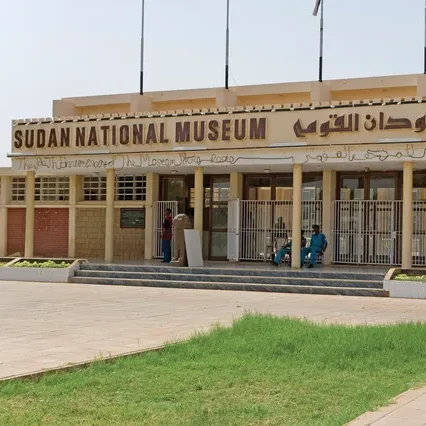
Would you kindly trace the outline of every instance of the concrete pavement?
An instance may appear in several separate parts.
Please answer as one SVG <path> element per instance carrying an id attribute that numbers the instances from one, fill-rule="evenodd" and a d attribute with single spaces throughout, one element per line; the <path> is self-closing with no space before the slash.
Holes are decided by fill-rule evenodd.
<path id="1" fill-rule="evenodd" d="M 426 321 L 426 302 L 421 300 L 263 293 L 108 286 L 14 282 L 0 282 L 0 379 L 27 374 L 91 360 L 159 346 L 169 341 L 188 337 L 196 331 L 205 330 L 217 323 L 227 325 L 247 311 L 302 318 L 318 322 L 346 324 L 387 324 L 405 321 Z M 426 389 L 405 393 L 397 403 L 378 412 L 362 416 L 353 426 L 370 425 L 426 425 Z"/>
<path id="2" fill-rule="evenodd" d="M 98 357 L 145 349 L 163 344 L 168 341 L 187 337 L 198 330 L 205 330 L 215 323 L 230 324 L 234 318 L 242 315 L 246 310 L 258 312 L 301 317 L 320 322 L 354 324 L 380 324 L 404 321 L 424 321 L 426 317 L 426 305 L 425 301 L 382 298 L 349 297 L 196 290 L 125 287 L 14 282 L 0 282 L 0 377 L 13 376 L 90 360 Z"/>

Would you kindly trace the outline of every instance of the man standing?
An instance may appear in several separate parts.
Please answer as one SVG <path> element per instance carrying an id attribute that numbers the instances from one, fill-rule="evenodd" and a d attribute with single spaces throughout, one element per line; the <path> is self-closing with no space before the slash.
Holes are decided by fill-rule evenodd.
<path id="1" fill-rule="evenodd" d="M 172 213 L 171 209 L 166 209 L 165 214 L 164 220 L 162 228 L 162 250 L 163 258 L 162 263 L 169 263 L 171 260 L 171 250 L 172 228 Z"/>
<path id="2" fill-rule="evenodd" d="M 316 263 L 317 255 L 320 253 L 324 253 L 328 245 L 327 240 L 324 234 L 320 233 L 320 229 L 319 225 L 313 225 L 313 233 L 311 237 L 310 247 L 305 247 L 307 248 L 302 249 L 301 256 L 301 267 L 303 267 L 303 264 L 307 255 L 310 254 L 310 259 L 309 268 L 313 268 Z"/>

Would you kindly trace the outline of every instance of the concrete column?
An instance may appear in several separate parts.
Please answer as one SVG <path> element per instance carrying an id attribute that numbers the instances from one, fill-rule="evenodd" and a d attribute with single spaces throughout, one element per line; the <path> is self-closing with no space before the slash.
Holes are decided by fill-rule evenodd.
<path id="1" fill-rule="evenodd" d="M 296 268 L 300 269 L 301 241 L 301 223 L 302 207 L 301 203 L 302 199 L 302 166 L 299 164 L 295 164 L 293 167 L 293 205 L 292 228 L 292 248 L 293 246 L 292 255 L 292 268 Z"/>
<path id="2" fill-rule="evenodd" d="M 115 169 L 107 169 L 106 196 L 106 210 L 105 233 L 105 261 L 110 263 L 113 259 L 114 251 L 114 219 L 115 213 L 114 209 L 115 187 Z"/>
<path id="3" fill-rule="evenodd" d="M 333 244 L 332 231 L 334 214 L 333 209 L 333 201 L 335 200 L 336 190 L 336 172 L 331 170 L 323 170 L 323 195 L 322 218 L 322 232 L 326 235 L 328 242 L 328 247 L 324 255 L 324 259 L 323 260 L 325 265 L 331 264 L 333 249 Z"/>
<path id="4" fill-rule="evenodd" d="M 402 269 L 410 269 L 412 266 L 412 248 L 413 226 L 413 196 L 412 192 L 413 188 L 413 162 L 403 162 L 403 203 L 402 226 Z"/>
<path id="5" fill-rule="evenodd" d="M 28 171 L 26 178 L 26 217 L 25 240 L 25 257 L 33 257 L 34 247 L 34 228 L 35 206 L 35 171 Z"/>
<path id="6" fill-rule="evenodd" d="M 230 177 L 230 198 L 231 200 L 242 199 L 243 197 L 243 174 L 239 172 L 231 172 Z"/>
<path id="7" fill-rule="evenodd" d="M 155 206 L 155 202 L 158 201 L 159 191 L 159 175 L 154 173 L 147 173 L 146 178 L 146 188 L 145 231 L 145 236 L 144 257 L 147 261 L 153 258 L 154 241 L 155 235 L 154 231 L 155 225 L 155 212 L 154 210 Z"/>
<path id="8" fill-rule="evenodd" d="M 69 177 L 69 218 L 68 241 L 68 256 L 71 258 L 75 258 L 76 254 L 76 216 L 77 208 L 76 206 L 79 200 L 80 202 L 81 188 L 81 176 L 73 175 Z"/>
<path id="9" fill-rule="evenodd" d="M 10 178 L 7 176 L 1 176 L 0 191 L 0 235 L 2 236 L 0 240 L 0 257 L 5 257 L 7 254 L 7 221 L 8 213 L 7 206 L 9 199 L 9 186 Z"/>
<path id="10" fill-rule="evenodd" d="M 201 243 L 203 240 L 203 221 L 204 199 L 204 195 L 203 174 L 203 170 L 200 166 L 195 169 L 195 189 L 194 212 L 194 229 L 200 231 Z"/>

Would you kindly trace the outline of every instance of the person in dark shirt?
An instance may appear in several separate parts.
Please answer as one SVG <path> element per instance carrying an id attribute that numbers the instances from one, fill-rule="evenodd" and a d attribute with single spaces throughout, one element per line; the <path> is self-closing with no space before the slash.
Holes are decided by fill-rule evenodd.
<path id="1" fill-rule="evenodd" d="M 169 263 L 171 260 L 171 250 L 172 228 L 172 213 L 170 209 L 166 209 L 165 214 L 164 220 L 162 228 L 162 250 L 163 258 L 162 263 Z"/>

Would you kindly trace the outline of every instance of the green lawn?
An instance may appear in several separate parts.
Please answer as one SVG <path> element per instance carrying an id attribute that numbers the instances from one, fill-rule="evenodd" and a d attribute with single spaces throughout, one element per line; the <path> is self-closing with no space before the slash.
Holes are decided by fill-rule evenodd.
<path id="1" fill-rule="evenodd" d="M 247 316 L 228 329 L 218 328 L 209 334 L 194 337 L 189 342 L 172 345 L 159 352 L 125 358 L 110 362 L 99 362 L 85 370 L 47 375 L 35 381 L 16 381 L 0 384 L 0 425 L 6 425 L 211 425 L 223 426 L 234 425 L 342 425 L 366 411 L 385 404 L 393 397 L 410 388 L 426 382 L 426 326 L 415 324 L 381 327 L 363 327 L 321 326 L 301 321 L 260 316 Z"/>

